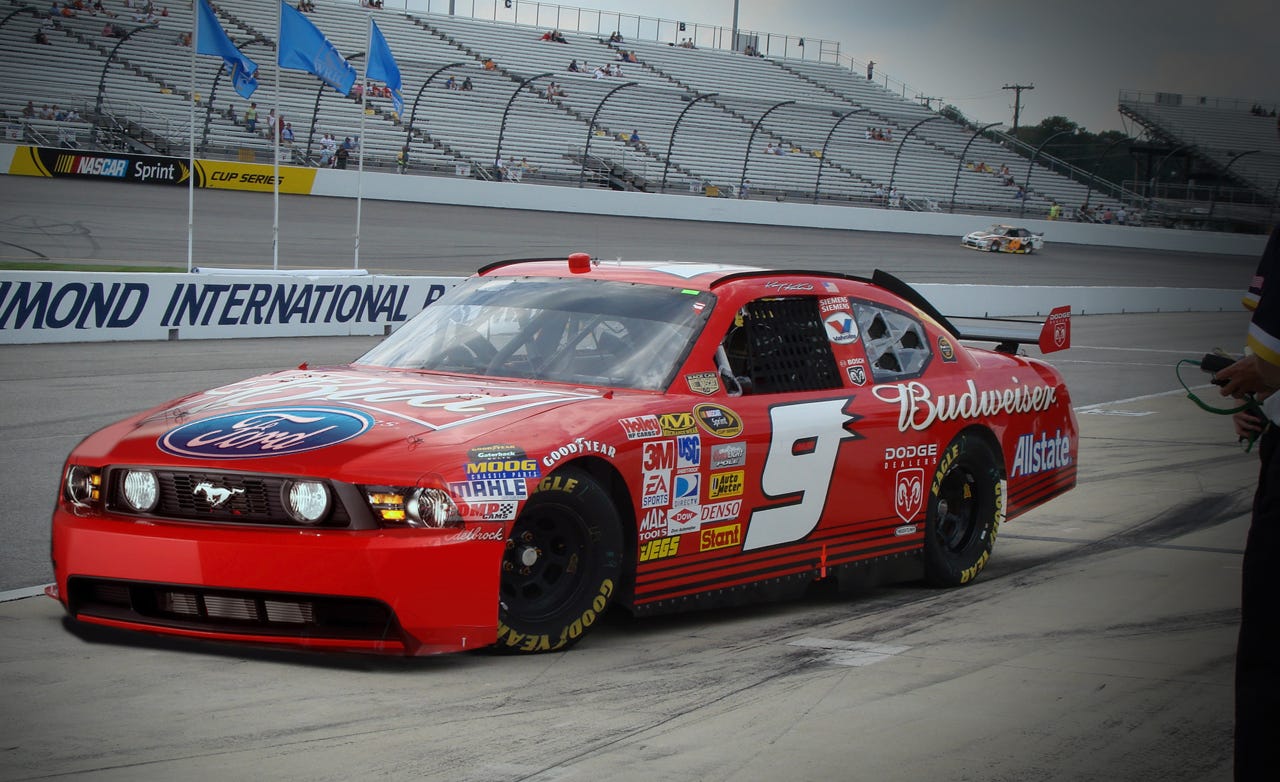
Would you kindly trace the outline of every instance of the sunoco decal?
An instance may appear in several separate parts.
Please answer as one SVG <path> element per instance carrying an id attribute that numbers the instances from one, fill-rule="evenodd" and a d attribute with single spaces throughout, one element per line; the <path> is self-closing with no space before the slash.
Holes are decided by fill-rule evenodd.
<path id="1" fill-rule="evenodd" d="M 157 442 L 159 448 L 169 454 L 188 458 L 231 459 L 254 458 L 295 454 L 327 447 L 353 439 L 368 430 L 375 421 L 370 415 L 351 410 L 321 407 L 290 407 L 247 411 L 220 415 L 182 425 L 163 435 Z"/>

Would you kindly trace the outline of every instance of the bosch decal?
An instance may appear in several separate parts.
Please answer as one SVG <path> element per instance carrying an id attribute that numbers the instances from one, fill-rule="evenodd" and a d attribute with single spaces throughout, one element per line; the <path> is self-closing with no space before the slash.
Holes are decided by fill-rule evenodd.
<path id="1" fill-rule="evenodd" d="M 189 458 L 234 459 L 255 458 L 295 454 L 335 445 L 355 438 L 373 426 L 374 419 L 367 414 L 346 409 L 315 407 L 265 409 L 224 414 L 185 424 L 167 432 L 156 442 L 159 448 L 168 454 Z"/>

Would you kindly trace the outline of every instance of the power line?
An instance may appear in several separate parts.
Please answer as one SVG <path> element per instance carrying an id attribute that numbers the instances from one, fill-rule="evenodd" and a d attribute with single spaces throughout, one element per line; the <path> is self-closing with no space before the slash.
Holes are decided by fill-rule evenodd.
<path id="1" fill-rule="evenodd" d="M 1015 98 L 1013 127 L 1012 134 L 1016 137 L 1018 131 L 1021 105 L 1021 93 L 1025 90 L 1029 91 L 1035 89 L 1034 84 L 1025 85 L 1017 84 L 1012 85 L 1006 84 L 1002 89 L 1015 91 Z"/>

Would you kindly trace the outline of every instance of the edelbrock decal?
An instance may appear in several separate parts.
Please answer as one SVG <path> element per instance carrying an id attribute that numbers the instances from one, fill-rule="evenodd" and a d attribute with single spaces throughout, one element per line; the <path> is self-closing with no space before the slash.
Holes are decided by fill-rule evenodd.
<path id="1" fill-rule="evenodd" d="M 375 419 L 359 411 L 322 407 L 290 407 L 262 409 L 224 414 L 184 424 L 169 431 L 158 439 L 157 446 L 168 454 L 189 458 L 224 459 L 256 458 L 296 454 L 334 445 L 353 439 L 371 428 Z"/>

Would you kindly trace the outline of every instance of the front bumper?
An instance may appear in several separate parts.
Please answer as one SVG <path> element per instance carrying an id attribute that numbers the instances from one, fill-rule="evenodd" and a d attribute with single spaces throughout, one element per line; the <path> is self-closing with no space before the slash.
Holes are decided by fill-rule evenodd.
<path id="1" fill-rule="evenodd" d="M 505 540 L 502 524 L 479 524 L 460 530 L 308 530 L 159 522 L 106 515 L 78 516 L 61 506 L 54 512 L 52 549 L 57 598 L 74 618 L 88 623 L 197 638 L 338 650 L 418 655 L 459 651 L 496 643 L 499 571 Z"/>

